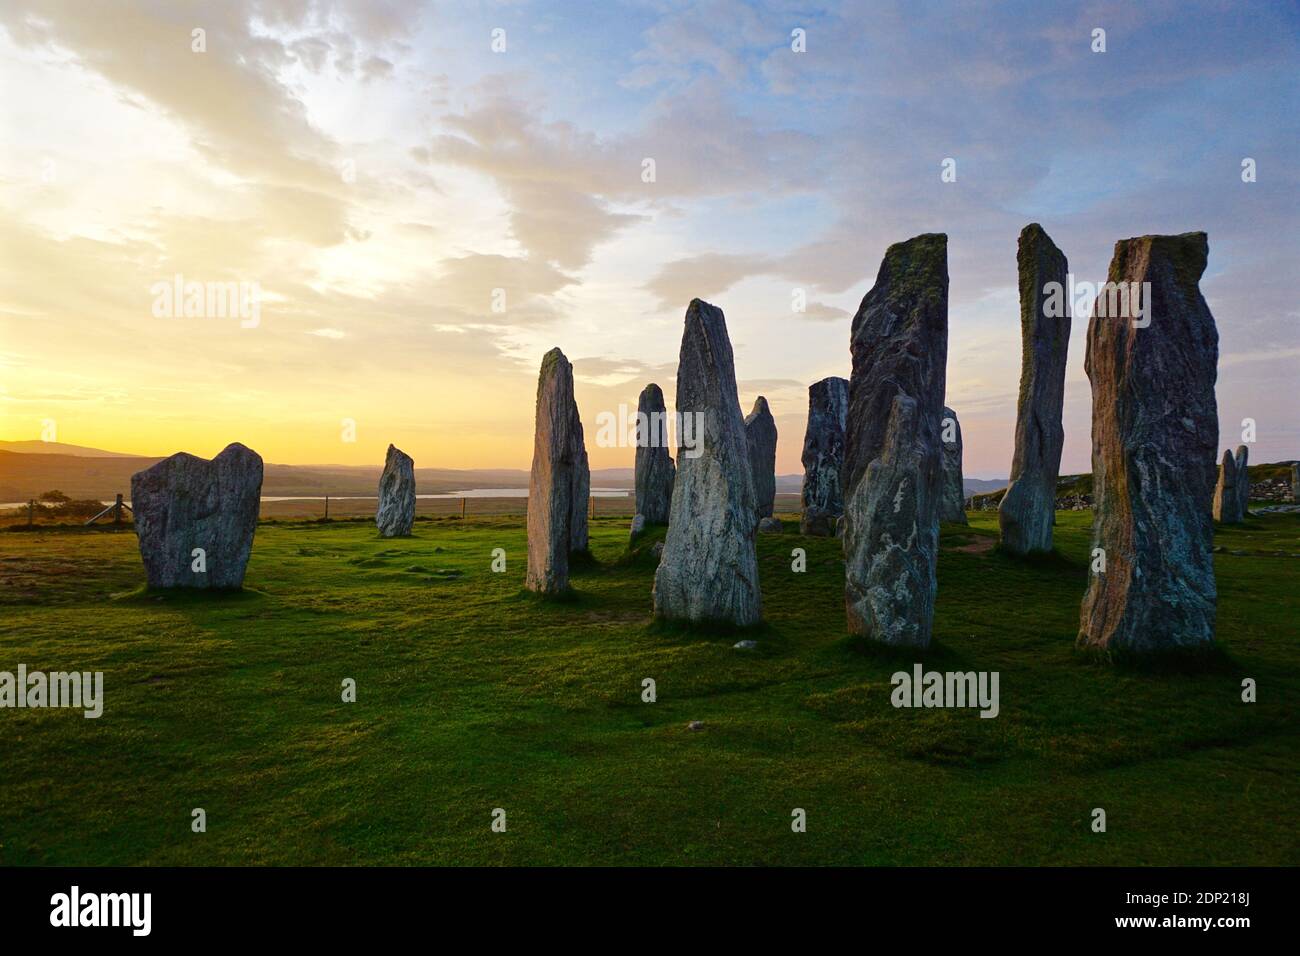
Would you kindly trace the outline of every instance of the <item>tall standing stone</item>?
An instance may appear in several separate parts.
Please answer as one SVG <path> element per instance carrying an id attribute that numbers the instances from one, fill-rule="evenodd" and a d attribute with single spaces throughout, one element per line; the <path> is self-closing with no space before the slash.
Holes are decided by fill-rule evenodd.
<path id="1" fill-rule="evenodd" d="M 1066 304 L 1068 285 L 1068 261 L 1037 222 L 1026 226 L 1020 234 L 1017 253 L 1022 341 L 1022 363 L 1014 449 L 1009 486 L 999 506 L 1001 544 L 1014 554 L 1052 551 L 1056 493 L 1063 442 L 1062 414 L 1068 343 L 1072 324 Z"/>
<path id="2" fill-rule="evenodd" d="M 406 536 L 411 534 L 415 513 L 416 497 L 413 459 L 390 443 L 387 451 L 385 464 L 379 483 L 376 523 L 382 537 Z"/>
<path id="3" fill-rule="evenodd" d="M 581 423 L 574 398 L 572 366 L 559 348 L 549 350 L 542 360 L 537 393 L 534 453 L 530 478 L 527 520 L 528 546 L 527 588 L 543 594 L 561 594 L 569 590 L 569 556 L 571 552 L 586 550 L 587 527 L 586 510 L 589 475 Z"/>
<path id="4" fill-rule="evenodd" d="M 948 281 L 945 234 L 925 234 L 888 247 L 873 287 L 865 296 L 851 326 L 852 365 L 842 478 L 845 498 L 843 544 L 846 563 L 845 599 L 849 631 L 886 644 L 922 648 L 930 644 L 936 588 L 936 567 L 942 475 L 940 432 L 946 374 Z"/>
<path id="5" fill-rule="evenodd" d="M 149 588 L 174 588 L 239 589 L 242 585 L 258 520 L 263 472 L 262 457 L 239 443 L 231 443 L 211 461 L 180 452 L 131 477 L 131 504 L 136 532 Z"/>
<path id="6" fill-rule="evenodd" d="M 1292 503 L 1300 504 L 1300 464 L 1293 463 L 1291 470 L 1291 493 Z"/>
<path id="7" fill-rule="evenodd" d="M 773 515 L 775 494 L 775 468 L 777 437 L 777 428 L 765 397 L 758 396 L 751 412 L 744 420 L 750 465 L 756 501 L 756 511 L 755 522 Z"/>
<path id="8" fill-rule="evenodd" d="M 801 492 L 802 514 L 800 524 L 801 533 L 810 535 L 834 536 L 835 522 L 843 513 L 843 498 L 840 481 L 844 450 L 844 437 L 848 403 L 848 380 L 838 377 L 828 377 L 810 386 L 808 419 L 801 460 L 805 470 Z"/>
<path id="9" fill-rule="evenodd" d="M 1088 326 L 1085 368 L 1092 384 L 1093 554 L 1104 557 L 1104 571 L 1092 573 L 1081 609 L 1079 645 L 1093 649 L 1123 653 L 1205 648 L 1213 643 L 1217 595 L 1214 575 L 1211 506 L 1214 491 L 1218 425 L 1215 390 L 1219 341 L 1215 322 L 1198 286 L 1209 253 L 1204 232 L 1140 237 L 1117 242 L 1107 283 L 1150 283 L 1137 318 L 1107 306 L 1100 294 Z"/>
<path id="10" fill-rule="evenodd" d="M 1218 471 L 1212 499 L 1212 515 L 1214 520 L 1226 524 L 1236 524 L 1241 522 L 1240 497 L 1237 486 L 1238 470 L 1232 452 L 1225 449 Z"/>
<path id="11" fill-rule="evenodd" d="M 1251 485 L 1248 469 L 1248 446 L 1244 444 L 1237 446 L 1235 461 L 1237 473 L 1237 487 L 1239 499 L 1238 514 L 1243 519 L 1248 516 Z"/>
<path id="12" fill-rule="evenodd" d="M 738 400 L 733 355 L 722 310 L 695 298 L 688 307 L 680 352 L 676 391 L 679 422 L 688 417 L 699 425 L 691 455 L 679 449 L 669 525 L 652 590 L 656 617 L 697 622 L 723 622 L 744 626 L 760 623 L 762 605 L 755 546 L 755 500 L 745 427 Z"/>
<path id="13" fill-rule="evenodd" d="M 946 405 L 942 411 L 942 419 L 940 432 L 942 455 L 942 489 L 939 506 L 941 521 L 964 524 L 968 524 L 965 508 L 965 500 L 962 470 L 962 441 L 960 425 L 955 412 Z"/>
<path id="14" fill-rule="evenodd" d="M 668 523 L 672 493 L 676 469 L 668 448 L 667 414 L 662 389 L 652 382 L 642 390 L 638 402 L 637 446 L 635 456 L 635 513 L 643 516 L 647 525 L 663 525 Z"/>

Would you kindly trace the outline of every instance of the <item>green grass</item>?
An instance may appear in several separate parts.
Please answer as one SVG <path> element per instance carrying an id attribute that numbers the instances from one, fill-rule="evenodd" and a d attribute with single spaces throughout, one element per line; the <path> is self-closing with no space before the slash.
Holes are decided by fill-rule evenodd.
<path id="1" fill-rule="evenodd" d="M 104 670 L 105 715 L 94 721 L 68 710 L 0 710 L 0 864 L 1293 864 L 1300 860 L 1297 820 L 1300 569 L 1300 550 L 1300 515 L 1271 515 L 1217 533 L 1220 659 L 1202 673 L 1154 674 L 1096 664 L 1072 649 L 1086 572 L 1088 512 L 1058 514 L 1058 555 L 1026 564 L 994 550 L 996 513 L 972 513 L 970 529 L 944 526 L 934 647 L 924 658 L 927 668 L 1000 671 L 1001 716 L 987 721 L 973 711 L 892 709 L 890 675 L 912 662 L 845 638 L 839 542 L 791 535 L 758 537 L 766 616 L 757 651 L 734 651 L 735 636 L 652 625 L 653 534 L 627 555 L 625 518 L 593 522 L 594 563 L 574 575 L 575 599 L 547 603 L 522 592 L 526 537 L 520 518 L 419 520 L 412 539 L 380 541 L 368 521 L 261 525 L 243 595 L 148 594 L 132 533 L 0 535 L 0 668 Z M 790 548 L 807 548 L 808 572 L 790 572 Z M 1257 680 L 1259 703 L 1241 703 L 1240 680 Z M 208 832 L 191 833 L 191 808 L 207 810 Z M 1092 808 L 1107 810 L 1108 833 L 1090 831 Z M 790 832 L 792 808 L 807 810 L 807 833 Z M 494 547 L 507 550 L 507 573 L 489 571 Z M 340 701 L 341 680 L 356 679 L 358 702 Z M 655 678 L 658 702 L 641 702 L 641 680 Z M 494 807 L 507 809 L 507 832 L 490 831 Z"/>

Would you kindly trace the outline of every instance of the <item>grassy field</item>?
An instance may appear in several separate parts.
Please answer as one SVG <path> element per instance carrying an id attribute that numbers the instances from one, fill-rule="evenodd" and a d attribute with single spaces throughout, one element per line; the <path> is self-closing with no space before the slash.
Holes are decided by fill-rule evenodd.
<path id="1" fill-rule="evenodd" d="M 70 710 L 0 710 L 0 864 L 1296 864 L 1300 718 L 1300 515 L 1271 515 L 1217 533 L 1221 657 L 1202 673 L 1149 673 L 1095 664 L 1072 649 L 1086 574 L 1088 513 L 1060 513 L 1057 556 L 1030 564 L 993 550 L 997 514 L 974 512 L 970 529 L 944 526 L 932 670 L 998 670 L 1002 713 L 990 721 L 973 710 L 907 710 L 890 707 L 890 675 L 914 660 L 875 653 L 845 638 L 839 542 L 787 535 L 758 538 L 767 623 L 755 652 L 732 649 L 737 637 L 654 626 L 650 620 L 651 538 L 629 555 L 624 518 L 593 522 L 594 564 L 575 575 L 576 599 L 547 604 L 521 592 L 526 540 L 521 518 L 420 519 L 412 539 L 380 541 L 369 522 L 263 524 L 241 596 L 157 596 L 138 590 L 143 576 L 133 533 L 0 532 L 0 670 L 103 670 L 106 708 L 97 721 Z M 1258 681 L 1258 704 L 1241 702 L 1242 677 Z M 807 573 L 791 572 L 791 548 L 807 548 Z M 791 810 L 807 810 L 807 833 L 791 832 Z M 343 678 L 357 680 L 357 703 L 340 701 Z M 207 833 L 191 832 L 193 807 L 206 809 Z M 491 573 L 492 549 L 507 551 L 507 572 Z M 641 702 L 644 677 L 657 681 L 657 703 Z M 1090 829 L 1095 807 L 1107 811 L 1107 833 Z M 492 832 L 491 812 L 506 809 L 507 832 Z"/>

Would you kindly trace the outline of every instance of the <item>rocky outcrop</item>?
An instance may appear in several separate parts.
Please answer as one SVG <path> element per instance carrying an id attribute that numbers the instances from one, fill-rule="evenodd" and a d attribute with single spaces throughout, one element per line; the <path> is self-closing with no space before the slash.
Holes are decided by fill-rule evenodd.
<path id="1" fill-rule="evenodd" d="M 1218 471 L 1212 502 L 1212 515 L 1215 521 L 1226 524 L 1236 524 L 1241 522 L 1242 516 L 1240 509 L 1241 496 L 1238 487 L 1238 469 L 1232 452 L 1225 449 Z"/>
<path id="2" fill-rule="evenodd" d="M 211 461 L 180 452 L 131 477 L 131 508 L 148 585 L 152 588 L 239 589 L 242 585 L 259 515 L 263 462 L 259 455 L 239 443 L 232 443 Z"/>
<path id="3" fill-rule="evenodd" d="M 756 505 L 744 421 L 738 404 L 733 355 L 722 310 L 695 298 L 687 309 L 679 360 L 676 389 L 678 420 L 699 413 L 702 429 L 696 454 L 679 456 L 668 529 L 654 583 L 653 594 L 655 617 L 694 622 L 723 622 L 743 626 L 760 623 L 762 606 L 754 538 Z"/>
<path id="4" fill-rule="evenodd" d="M 998 510 L 1002 546 L 1019 555 L 1052 550 L 1056 490 L 1064 436 L 1062 422 L 1065 374 L 1071 321 L 1066 303 L 1069 262 L 1037 223 L 1026 226 L 1020 234 L 1017 255 L 1022 345 L 1022 364 L 1014 448 L 1009 487 Z"/>
<path id="5" fill-rule="evenodd" d="M 1237 447 L 1235 455 L 1235 462 L 1237 473 L 1237 487 L 1239 500 L 1238 513 L 1243 520 L 1249 513 L 1249 503 L 1251 495 L 1251 483 L 1248 468 L 1248 460 L 1249 454 L 1247 445 L 1242 444 Z"/>
<path id="6" fill-rule="evenodd" d="M 965 508 L 965 498 L 962 474 L 962 441 L 960 425 L 955 412 L 946 405 L 942 411 L 940 434 L 942 457 L 942 487 L 939 505 L 940 520 L 953 523 L 968 524 Z"/>
<path id="7" fill-rule="evenodd" d="M 802 456 L 804 475 L 801 493 L 802 513 L 799 530 L 805 535 L 833 536 L 835 521 L 843 512 L 843 500 L 840 481 L 844 450 L 844 436 L 848 402 L 848 380 L 837 377 L 829 377 L 809 386 L 809 411 Z"/>
<path id="8" fill-rule="evenodd" d="M 574 397 L 572 366 L 559 348 L 547 352 L 542 361 L 537 392 L 534 454 L 530 478 L 527 520 L 528 540 L 528 562 L 525 583 L 529 590 L 548 595 L 563 594 L 569 590 L 569 556 L 571 552 L 587 550 L 587 520 L 586 513 L 589 473 L 581 423 Z"/>
<path id="9" fill-rule="evenodd" d="M 411 535 L 415 513 L 416 497 L 413 459 L 391 444 L 387 451 L 385 464 L 379 483 L 376 522 L 380 534 L 385 538 Z"/>
<path id="10" fill-rule="evenodd" d="M 642 515 L 647 524 L 663 525 L 668 523 L 675 472 L 675 466 L 668 449 L 667 415 L 662 391 L 657 384 L 651 383 L 642 390 L 638 402 L 637 446 L 635 456 L 635 504 L 637 514 Z"/>
<path id="11" fill-rule="evenodd" d="M 849 631 L 886 644 L 922 648 L 930 644 L 936 586 L 940 491 L 942 478 L 940 429 L 945 389 L 948 278 L 945 235 L 927 234 L 888 247 L 873 288 L 866 294 L 853 321 L 851 339 L 852 362 L 842 483 L 844 491 L 843 543 L 846 565 L 845 597 Z"/>
<path id="12" fill-rule="evenodd" d="M 1204 232 L 1171 236 L 1146 236 L 1117 242 L 1107 282 L 1149 284 L 1142 308 L 1121 316 L 1098 300 L 1088 326 L 1085 368 L 1092 384 L 1093 564 L 1104 557 L 1104 572 L 1092 572 L 1081 609 L 1079 645 L 1120 655 L 1202 649 L 1213 643 L 1217 597 L 1214 573 L 1211 508 L 1215 482 L 1218 421 L 1215 390 L 1219 334 L 1198 285 L 1207 261 L 1208 245 Z"/>
<path id="13" fill-rule="evenodd" d="M 758 396 L 751 412 L 744 420 L 750 465 L 756 502 L 756 521 L 773 516 L 775 497 L 775 468 L 777 437 L 776 424 L 764 396 Z"/>

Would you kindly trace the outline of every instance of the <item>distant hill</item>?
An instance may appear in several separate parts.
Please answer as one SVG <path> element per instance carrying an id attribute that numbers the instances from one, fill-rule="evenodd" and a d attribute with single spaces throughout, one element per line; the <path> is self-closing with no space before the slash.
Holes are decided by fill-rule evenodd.
<path id="1" fill-rule="evenodd" d="M 46 442 L 38 440 L 27 440 L 25 441 L 0 441 L 0 451 L 4 451 L 23 454 L 61 455 L 77 457 L 104 458 L 139 458 L 143 456 L 112 452 L 100 449 L 56 442 Z"/>

